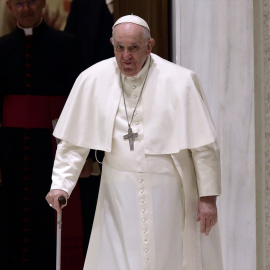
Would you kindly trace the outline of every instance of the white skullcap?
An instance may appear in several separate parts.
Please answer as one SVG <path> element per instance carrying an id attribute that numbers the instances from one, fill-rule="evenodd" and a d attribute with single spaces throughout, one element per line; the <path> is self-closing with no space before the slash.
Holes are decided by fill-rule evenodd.
<path id="1" fill-rule="evenodd" d="M 150 33 L 150 29 L 148 25 L 145 20 L 135 15 L 127 15 L 125 16 L 124 16 L 118 19 L 113 26 L 113 28 L 117 25 L 123 23 L 133 23 L 144 27 L 148 29 Z"/>

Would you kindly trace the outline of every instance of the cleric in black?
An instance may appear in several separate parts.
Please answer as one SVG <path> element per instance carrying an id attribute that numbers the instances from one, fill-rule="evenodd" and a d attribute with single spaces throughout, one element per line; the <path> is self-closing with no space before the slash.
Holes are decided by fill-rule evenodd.
<path id="1" fill-rule="evenodd" d="M 2 181 L 2 190 L 0 208 L 0 269 L 55 269 L 55 235 L 54 212 L 48 206 L 44 198 L 51 183 L 51 176 L 56 142 L 52 135 L 53 123 L 59 116 L 66 99 L 73 84 L 82 67 L 82 58 L 78 44 L 74 36 L 68 33 L 55 30 L 46 25 L 41 16 L 42 11 L 46 4 L 46 0 L 30 0 L 24 1 L 10 0 L 6 2 L 17 22 L 17 29 L 13 32 L 0 38 L 0 169 Z"/>

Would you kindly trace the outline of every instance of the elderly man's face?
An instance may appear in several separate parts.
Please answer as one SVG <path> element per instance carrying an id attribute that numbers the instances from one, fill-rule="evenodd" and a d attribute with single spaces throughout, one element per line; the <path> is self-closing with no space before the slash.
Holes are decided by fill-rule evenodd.
<path id="1" fill-rule="evenodd" d="M 114 29 L 114 35 L 111 41 L 114 47 L 114 52 L 119 68 L 123 74 L 130 77 L 138 74 L 142 68 L 148 56 L 151 52 L 154 45 L 154 39 L 147 40 L 145 36 L 141 26 L 131 23 L 123 23 L 118 25 Z"/>
<path id="2" fill-rule="evenodd" d="M 46 4 L 46 0 L 10 0 L 6 2 L 10 10 L 20 26 L 24 28 L 31 28 L 38 24 L 40 21 L 42 15 L 42 11 Z"/>

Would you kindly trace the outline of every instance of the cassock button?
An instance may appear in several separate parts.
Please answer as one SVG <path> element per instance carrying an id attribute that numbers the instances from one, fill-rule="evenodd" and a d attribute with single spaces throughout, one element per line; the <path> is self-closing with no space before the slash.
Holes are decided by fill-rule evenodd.
<path id="1" fill-rule="evenodd" d="M 148 263 L 149 261 L 149 259 L 145 259 L 145 263 Z"/>
<path id="2" fill-rule="evenodd" d="M 143 250 L 145 251 L 143 252 L 148 253 L 148 249 L 147 248 Z"/>
<path id="3" fill-rule="evenodd" d="M 141 199 L 140 202 L 143 203 L 146 201 L 143 199 Z"/>
<path id="4" fill-rule="evenodd" d="M 137 95 L 134 95 L 133 98 L 136 99 L 137 97 Z M 135 114 L 135 113 L 134 112 L 134 114 Z"/>
<path id="5" fill-rule="evenodd" d="M 142 209 L 141 212 L 144 213 L 146 212 L 145 209 Z"/>
<path id="6" fill-rule="evenodd" d="M 145 218 L 141 220 L 143 221 L 141 222 L 146 223 L 146 219 Z"/>
<path id="7" fill-rule="evenodd" d="M 143 229 L 143 233 L 147 233 L 147 229 Z"/>
<path id="8" fill-rule="evenodd" d="M 136 85 L 132 85 L 132 88 L 135 89 L 136 87 Z"/>

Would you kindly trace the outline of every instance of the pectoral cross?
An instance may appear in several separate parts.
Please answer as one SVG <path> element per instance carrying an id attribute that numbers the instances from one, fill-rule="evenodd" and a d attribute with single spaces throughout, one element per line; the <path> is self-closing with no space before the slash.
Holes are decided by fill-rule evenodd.
<path id="1" fill-rule="evenodd" d="M 129 140 L 130 150 L 130 151 L 134 151 L 134 142 L 136 137 L 138 137 L 138 133 L 134 133 L 132 132 L 132 128 L 128 128 L 128 134 L 127 134 L 123 136 L 124 140 L 128 140 L 127 139 Z"/>

